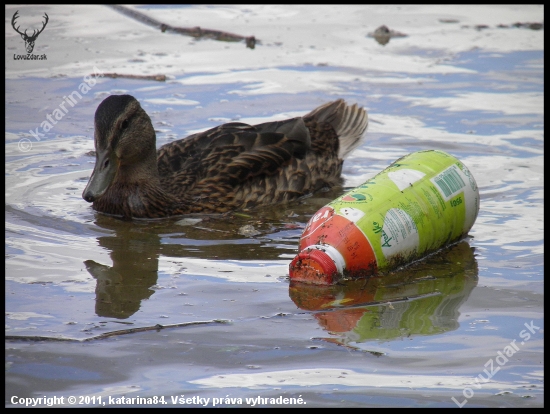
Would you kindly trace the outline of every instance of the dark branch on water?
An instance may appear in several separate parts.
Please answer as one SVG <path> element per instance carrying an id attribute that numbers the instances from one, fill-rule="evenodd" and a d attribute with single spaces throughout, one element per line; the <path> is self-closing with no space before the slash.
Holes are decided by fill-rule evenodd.
<path id="1" fill-rule="evenodd" d="M 244 41 L 248 48 L 254 49 L 256 44 L 260 42 L 253 36 L 247 37 L 222 31 L 207 29 L 199 27 L 193 27 L 189 28 L 181 27 L 175 27 L 158 21 L 144 14 L 132 9 L 119 5 L 108 5 L 119 12 L 140 22 L 159 29 L 163 32 L 169 32 L 176 33 L 193 37 L 196 39 L 205 38 L 217 40 L 221 41 L 236 42 Z"/>
<path id="2" fill-rule="evenodd" d="M 108 73 L 104 73 L 103 75 L 104 77 L 115 78 L 126 78 L 133 79 L 146 80 L 150 80 L 164 82 L 166 81 L 166 75 L 134 75 L 130 74 Z"/>
<path id="3" fill-rule="evenodd" d="M 217 320 L 188 322 L 184 323 L 165 325 L 156 324 L 158 325 L 113 331 L 104 333 L 96 336 L 80 339 L 61 337 L 31 336 L 5 335 L 5 340 L 34 341 L 32 342 L 42 341 L 65 342 L 89 342 L 89 341 L 105 339 L 110 337 L 130 334 L 149 331 L 158 331 L 169 328 L 175 328 L 199 325 L 220 324 L 227 324 L 231 322 L 228 320 Z"/>

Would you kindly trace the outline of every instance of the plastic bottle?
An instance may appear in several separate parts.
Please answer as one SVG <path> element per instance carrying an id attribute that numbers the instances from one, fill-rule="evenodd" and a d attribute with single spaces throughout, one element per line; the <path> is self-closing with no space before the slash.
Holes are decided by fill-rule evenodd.
<path id="1" fill-rule="evenodd" d="M 458 241 L 467 235 L 476 220 L 480 204 L 477 184 L 465 165 L 456 158 L 442 151 L 430 150 L 412 153 L 397 160 L 384 170 L 360 186 L 346 193 L 319 210 L 308 222 L 300 240 L 299 253 L 290 264 L 290 277 L 292 281 L 328 285 L 335 283 L 342 279 L 366 277 L 407 264 L 441 248 Z"/>

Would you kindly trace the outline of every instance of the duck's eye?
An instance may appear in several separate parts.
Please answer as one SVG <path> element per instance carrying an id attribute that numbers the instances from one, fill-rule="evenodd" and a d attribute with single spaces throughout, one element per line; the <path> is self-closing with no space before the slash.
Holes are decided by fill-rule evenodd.
<path id="1" fill-rule="evenodd" d="M 126 129 L 129 125 L 129 121 L 128 120 L 124 120 L 121 125 L 120 128 L 122 131 Z"/>

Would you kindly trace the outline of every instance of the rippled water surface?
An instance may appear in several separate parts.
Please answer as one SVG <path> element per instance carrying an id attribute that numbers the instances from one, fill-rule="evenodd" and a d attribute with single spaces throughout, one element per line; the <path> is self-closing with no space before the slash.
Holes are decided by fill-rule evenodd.
<path id="1" fill-rule="evenodd" d="M 163 395 L 167 406 L 260 406 L 287 405 L 360 407 L 383 406 L 448 407 L 463 406 L 543 407 L 543 244 L 543 113 L 543 29 L 510 26 L 517 22 L 543 22 L 543 6 L 385 7 L 232 6 L 138 7 L 133 8 L 173 25 L 206 27 L 259 38 L 254 51 L 239 43 L 199 40 L 161 32 L 106 7 L 6 6 L 6 249 L 6 406 L 20 406 L 26 397 L 65 397 L 55 404 L 68 407 L 68 396 L 89 396 L 82 405 L 122 405 L 121 397 L 146 397 L 133 406 L 154 405 Z M 93 169 L 93 113 L 106 95 L 132 93 L 151 116 L 157 133 L 157 146 L 230 120 L 255 123 L 301 115 L 325 102 L 341 97 L 366 107 L 370 118 L 367 140 L 344 163 L 345 186 L 290 204 L 220 217 L 124 221 L 96 213 L 80 196 Z M 467 165 L 480 187 L 481 211 L 467 239 L 416 264 L 386 276 L 325 288 L 290 285 L 287 267 L 297 251 L 299 237 L 310 216 L 345 190 L 365 181 L 403 155 L 428 148 L 449 152 Z M 36 40 L 35 53 L 48 55 L 47 61 L 15 60 L 25 45 L 8 21 L 17 9 L 22 17 L 49 15 L 49 24 Z M 85 81 L 90 88 L 61 119 L 47 117 Z M 382 45 L 367 35 L 382 24 L 406 34 Z M 144 75 L 167 74 L 167 82 L 94 76 L 112 72 Z M 54 124 L 48 132 L 40 125 L 47 119 Z"/>

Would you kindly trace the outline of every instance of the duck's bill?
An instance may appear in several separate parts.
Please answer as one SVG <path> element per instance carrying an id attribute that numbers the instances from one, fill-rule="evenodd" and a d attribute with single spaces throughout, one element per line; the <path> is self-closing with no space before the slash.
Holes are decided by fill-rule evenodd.
<path id="1" fill-rule="evenodd" d="M 88 202 L 92 202 L 96 200 L 104 194 L 110 186 L 115 178 L 118 167 L 116 157 L 112 151 L 105 151 L 101 153 L 98 152 L 96 158 L 96 163 L 91 177 L 82 195 L 83 199 Z"/>

